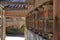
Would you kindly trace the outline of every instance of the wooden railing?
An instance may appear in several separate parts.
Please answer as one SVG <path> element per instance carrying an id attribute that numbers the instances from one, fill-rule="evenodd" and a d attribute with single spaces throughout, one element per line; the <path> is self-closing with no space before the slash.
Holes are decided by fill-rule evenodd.
<path id="1" fill-rule="evenodd" d="M 35 6 L 35 8 L 32 9 L 31 11 L 29 12 L 29 14 L 26 16 L 26 25 L 27 27 L 26 28 L 27 28 L 27 30 L 29 30 L 28 33 L 29 33 L 28 36 L 27 40 L 29 39 L 30 40 L 34 39 L 34 38 L 36 38 L 36 40 L 40 40 L 40 39 L 37 39 L 38 38 L 42 37 L 43 38 L 43 40 L 45 39 L 45 40 L 53 40 L 53 24 L 54 22 L 53 22 L 54 21 L 54 18 L 53 17 L 54 15 L 53 15 L 53 7 L 52 7 L 52 9 L 51 9 L 51 6 L 53 6 L 54 5 L 49 3 L 49 1 L 45 1 L 44 2 L 41 0 L 41 3 L 40 4 L 38 4 L 38 6 Z M 31 35 L 32 39 L 31 38 L 29 38 L 29 34 L 32 34 L 33 35 L 33 37 Z M 37 37 L 35 35 L 38 35 Z M 45 3 L 47 3 L 45 4 Z M 34 35 L 34 34 L 36 34 Z M 51 18 L 50 17 L 51 17 Z M 39 36 L 39 37 L 38 37 Z"/>

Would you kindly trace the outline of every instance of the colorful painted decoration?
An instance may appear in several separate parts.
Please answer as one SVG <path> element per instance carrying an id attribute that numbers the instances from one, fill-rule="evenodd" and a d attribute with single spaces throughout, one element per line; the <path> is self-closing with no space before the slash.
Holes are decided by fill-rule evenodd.
<path id="1" fill-rule="evenodd" d="M 3 4 L 4 8 L 11 8 L 9 9 L 14 8 L 24 9 L 28 9 L 28 5 L 26 4 Z"/>

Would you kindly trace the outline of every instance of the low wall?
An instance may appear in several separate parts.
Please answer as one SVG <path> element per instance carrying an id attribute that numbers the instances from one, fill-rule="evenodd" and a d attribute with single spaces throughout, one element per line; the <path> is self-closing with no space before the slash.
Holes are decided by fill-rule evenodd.
<path id="1" fill-rule="evenodd" d="M 48 40 L 43 38 L 42 37 L 37 34 L 36 34 L 29 30 L 27 30 L 27 40 Z"/>

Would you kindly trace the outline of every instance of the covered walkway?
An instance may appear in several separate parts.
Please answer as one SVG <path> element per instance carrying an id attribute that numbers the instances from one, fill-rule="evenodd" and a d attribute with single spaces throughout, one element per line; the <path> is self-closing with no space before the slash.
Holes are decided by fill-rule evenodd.
<path id="1" fill-rule="evenodd" d="M 21 1 L 23 0 L 19 1 L 21 0 L 16 1 L 18 0 L 13 1 L 15 0 L 11 1 L 13 0 L 9 1 L 11 0 L 2 0 L 4 1 L 1 0 L 0 3 L 0 20 L 1 18 L 0 23 L 0 36 L 2 39 L 3 40 L 60 40 L 60 3 L 59 5 L 60 1 L 60 0 L 56 1 L 58 0 L 27 0 Z M 21 22 L 20 23 L 21 20 L 20 21 L 21 17 L 25 17 L 27 19 L 22 21 L 26 21 L 21 23 L 24 23 L 25 25 L 25 34 L 24 32 L 25 37 L 21 37 L 15 36 L 17 37 L 13 36 L 6 36 L 6 30 L 5 32 L 6 28 L 7 27 L 14 26 L 15 29 L 16 27 L 17 26 L 19 30 L 18 29 L 17 35 L 19 31 L 20 33 L 19 29 L 20 31 L 19 27 L 22 28 L 20 27 L 21 25 L 20 26 Z"/>

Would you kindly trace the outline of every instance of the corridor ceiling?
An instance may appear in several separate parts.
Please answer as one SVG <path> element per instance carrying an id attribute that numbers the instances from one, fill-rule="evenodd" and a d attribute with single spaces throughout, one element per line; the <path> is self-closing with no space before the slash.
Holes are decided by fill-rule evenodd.
<path id="1" fill-rule="evenodd" d="M 34 4 L 34 0 L 30 1 L 31 0 L 0 0 L 0 4 L 5 8 L 2 9 L 7 10 L 20 10 L 24 9 L 25 10 L 26 9 L 27 10 L 29 6 L 29 5 L 33 5 Z"/>
<path id="2" fill-rule="evenodd" d="M 14 9 L 12 10 L 19 9 L 27 9 L 28 8 L 26 3 L 25 5 L 25 0 L 0 0 L 0 2 L 4 8 L 2 9 L 9 9 L 7 10 Z M 18 4 L 16 3 L 21 3 L 19 4 Z M 20 4 L 22 3 L 24 4 Z M 3 5 L 3 3 L 4 3 L 4 4 Z M 8 4 L 9 3 L 11 4 Z M 14 5 L 14 3 L 15 3 L 15 4 Z"/>
<path id="3" fill-rule="evenodd" d="M 34 0 L 31 1 L 27 0 L 0 0 L 0 5 L 1 3 L 4 8 L 3 8 L 5 11 L 5 15 L 7 16 L 11 16 L 9 17 L 14 16 L 26 16 L 29 9 L 31 9 L 33 5 L 34 1 Z"/>

